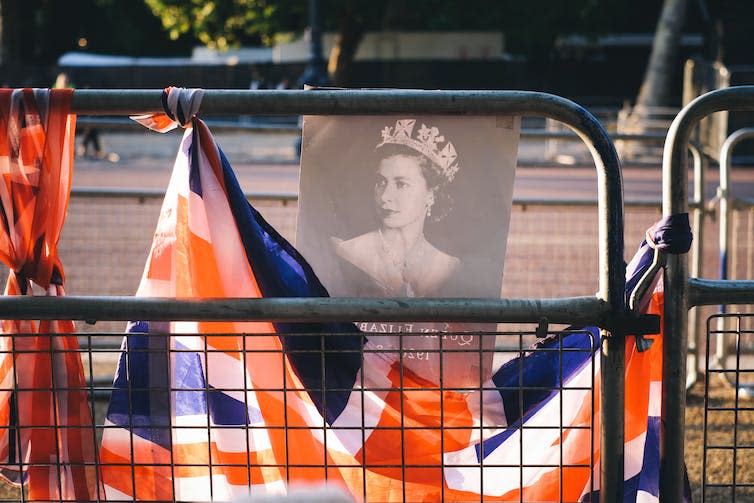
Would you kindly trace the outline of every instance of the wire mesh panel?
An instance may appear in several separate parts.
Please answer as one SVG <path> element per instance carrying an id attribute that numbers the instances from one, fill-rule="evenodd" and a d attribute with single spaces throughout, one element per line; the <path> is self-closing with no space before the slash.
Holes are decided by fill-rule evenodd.
<path id="1" fill-rule="evenodd" d="M 714 315 L 707 320 L 707 342 L 708 346 L 705 370 L 707 378 L 705 383 L 702 482 L 702 502 L 750 501 L 754 499 L 754 423 L 754 359 L 749 352 L 754 342 L 754 316 L 750 314 Z M 709 350 L 710 344 L 715 338 L 733 347 L 725 366 L 721 367 L 714 353 Z"/>
<path id="2" fill-rule="evenodd" d="M 450 332 L 436 336 L 436 348 L 387 349 L 376 337 L 363 334 L 160 334 L 128 334 L 120 346 L 109 332 L 82 335 L 80 352 L 87 381 L 87 398 L 95 427 L 82 429 L 87 444 L 99 448 L 92 464 L 72 459 L 67 463 L 53 464 L 59 485 L 65 472 L 82 469 L 97 482 L 95 500 L 128 501 L 139 499 L 187 501 L 226 500 L 247 493 L 276 492 L 284 484 L 293 486 L 323 481 L 345 488 L 357 501 L 414 501 L 419 497 L 446 500 L 483 501 L 492 500 L 535 501 L 520 490 L 546 478 L 552 500 L 574 501 L 574 481 L 593 491 L 594 448 L 600 443 L 593 414 L 599 398 L 595 391 L 599 343 L 589 331 L 550 333 L 544 340 L 534 332 Z M 74 427 L 61 424 L 56 413 L 66 407 L 58 402 L 47 424 L 19 422 L 10 426 L 13 439 L 21 443 L 32 429 L 46 428 L 55 436 L 75 434 Z M 475 379 L 460 382 L 444 370 L 451 358 L 461 358 L 479 370 Z M 417 362 L 433 361 L 440 367 L 439 386 L 421 378 L 415 370 Z M 53 389 L 28 389 L 15 379 L 13 395 L 65 392 L 65 385 L 53 379 Z M 334 363 L 353 362 L 357 371 L 352 386 L 339 379 Z M 28 494 L 13 486 L 0 487 L 0 500 L 27 501 Z M 334 349 L 327 339 L 342 336 L 357 338 L 354 349 Z M 16 458 L 13 463 L 19 472 L 35 468 L 44 462 Z M 548 375 L 530 372 L 532 360 L 547 360 Z M 6 347 L 6 353 L 19 365 L 25 357 L 22 351 Z M 320 349 L 296 342 L 295 337 L 320 341 Z M 435 337 L 424 333 L 397 335 L 401 345 L 410 337 Z M 499 343 L 488 350 L 479 338 L 495 338 Z M 581 445 L 584 456 L 573 456 L 573 445 Z M 581 378 L 573 379 L 573 368 L 581 369 Z M 311 378 L 319 368 L 321 379 Z"/>

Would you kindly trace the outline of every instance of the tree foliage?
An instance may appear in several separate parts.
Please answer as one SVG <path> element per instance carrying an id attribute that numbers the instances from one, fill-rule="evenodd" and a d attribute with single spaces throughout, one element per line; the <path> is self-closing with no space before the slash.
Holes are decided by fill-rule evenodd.
<path id="1" fill-rule="evenodd" d="M 637 107 L 647 107 L 668 106 L 670 101 L 672 72 L 668 69 L 673 67 L 680 47 L 680 42 L 687 9 L 687 0 L 664 0 L 663 8 L 656 28 L 651 54 L 637 98 Z"/>
<path id="2" fill-rule="evenodd" d="M 2 52 L 4 63 L 13 65 L 28 64 L 46 65 L 53 64 L 62 53 L 74 50 L 86 50 L 91 52 L 140 56 L 174 55 L 188 53 L 198 42 L 188 35 L 171 41 L 163 31 L 159 21 L 143 3 L 130 0 L 0 0 L 0 16 L 2 20 Z"/>
<path id="3" fill-rule="evenodd" d="M 187 34 L 193 35 L 207 46 L 222 49 L 243 44 L 260 44 L 270 45 L 280 38 L 281 33 L 301 30 L 307 23 L 306 2 L 292 0 L 144 0 L 153 14 L 159 18 L 173 40 Z"/>

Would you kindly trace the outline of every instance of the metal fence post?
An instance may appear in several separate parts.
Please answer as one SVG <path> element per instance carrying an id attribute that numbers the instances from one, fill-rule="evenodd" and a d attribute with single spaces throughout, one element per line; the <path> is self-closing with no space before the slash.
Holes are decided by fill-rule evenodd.
<path id="1" fill-rule="evenodd" d="M 742 141 L 754 138 L 754 128 L 744 128 L 736 131 L 726 138 L 721 148 L 719 168 L 720 172 L 718 193 L 720 206 L 719 233 L 719 251 L 720 255 L 719 276 L 721 280 L 730 280 L 729 259 L 732 252 L 730 244 L 731 238 L 731 224 L 730 219 L 732 211 L 732 202 L 730 190 L 730 181 L 732 165 L 732 152 L 736 145 Z M 725 345 L 725 338 L 723 333 L 725 324 L 725 318 L 720 316 L 717 320 L 718 324 L 718 329 L 721 333 L 717 335 L 715 353 L 715 363 L 721 368 L 726 368 L 727 349 Z M 719 312 L 726 313 L 726 305 L 720 305 Z M 725 378 L 728 377 L 724 374 L 720 374 Z"/>
<path id="2" fill-rule="evenodd" d="M 662 414 L 664 432 L 661 444 L 662 467 L 660 497 L 661 501 L 682 501 L 683 487 L 686 364 L 687 344 L 687 324 L 689 303 L 689 284 L 687 255 L 670 255 L 664 277 L 665 285 Z M 692 131 L 702 117 L 723 110 L 754 110 L 754 86 L 739 86 L 713 91 L 694 100 L 679 113 L 669 129 L 663 157 L 663 211 L 665 215 L 688 212 L 688 193 L 687 148 Z"/>
<path id="3" fill-rule="evenodd" d="M 695 238 L 692 244 L 692 251 L 690 269 L 691 277 L 699 277 L 702 272 L 702 265 L 704 237 L 705 198 L 704 193 L 707 159 L 698 147 L 693 143 L 689 143 L 689 149 L 692 155 L 694 164 L 694 194 L 693 227 L 695 234 Z M 700 335 L 701 313 L 699 309 L 694 309 L 689 324 L 689 332 L 688 349 L 691 354 L 691 369 L 687 372 L 686 386 L 690 388 L 698 379 L 700 367 L 699 348 Z"/>

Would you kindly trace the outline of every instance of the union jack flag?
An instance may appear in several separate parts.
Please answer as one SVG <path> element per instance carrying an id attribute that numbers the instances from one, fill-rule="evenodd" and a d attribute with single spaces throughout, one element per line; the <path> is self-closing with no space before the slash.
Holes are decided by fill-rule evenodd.
<path id="1" fill-rule="evenodd" d="M 248 494 L 284 493 L 292 485 L 324 481 L 363 501 L 593 501 L 599 491 L 599 332 L 593 327 L 550 337 L 502 366 L 475 390 L 451 390 L 423 379 L 402 366 L 400 353 L 381 351 L 351 324 L 312 325 L 257 322 L 133 322 L 129 324 L 114 384 L 101 450 L 102 474 L 107 497 L 114 500 L 225 500 Z M 165 99 L 174 120 L 187 124 L 138 292 L 139 296 L 198 298 L 318 297 L 328 295 L 306 262 L 247 202 L 226 159 L 202 120 L 193 117 L 201 97 L 170 88 Z M 626 343 L 625 501 L 658 501 L 662 337 L 655 336 L 653 346 L 640 353 L 632 337 Z M 628 270 L 631 278 L 642 275 L 653 250 L 645 244 Z M 662 283 L 648 293 L 645 312 L 662 313 Z M 162 129 L 169 121 L 154 119 L 151 124 Z"/>
<path id="2" fill-rule="evenodd" d="M 32 501 L 91 500 L 97 495 L 95 460 L 95 439 L 78 343 L 72 321 L 44 321 L 3 320 L 0 335 L 0 476 L 14 484 L 28 483 L 27 499 Z M 34 284 L 50 296 L 64 296 L 64 272 L 57 253 L 57 245 L 66 214 L 71 185 L 76 116 L 70 113 L 72 89 L 0 89 L 0 212 L 0 259 L 11 268 L 4 295 L 33 295 Z"/>

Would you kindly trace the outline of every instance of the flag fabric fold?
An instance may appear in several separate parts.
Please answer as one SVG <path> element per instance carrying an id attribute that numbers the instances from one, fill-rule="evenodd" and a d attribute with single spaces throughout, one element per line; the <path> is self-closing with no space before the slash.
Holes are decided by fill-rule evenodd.
<path id="1" fill-rule="evenodd" d="M 3 478 L 14 483 L 28 482 L 28 500 L 87 500 L 97 497 L 95 465 L 95 438 L 81 359 L 72 320 L 44 321 L 3 320 L 0 336 L 0 460 Z M 2 214 L 0 229 L 0 258 L 10 269 L 5 295 L 33 295 L 35 287 L 51 297 L 64 295 L 64 271 L 57 252 L 57 245 L 66 215 L 72 179 L 75 118 L 70 112 L 72 89 L 0 89 L 0 198 Z"/>
<path id="2" fill-rule="evenodd" d="M 364 501 L 594 501 L 599 492 L 599 331 L 593 327 L 552 336 L 502 366 L 475 390 L 448 390 L 403 368 L 398 353 L 382 351 L 351 324 L 307 324 L 252 322 L 154 322 L 139 320 L 129 323 L 116 375 L 101 448 L 102 472 L 107 498 L 147 500 L 224 500 L 247 494 L 284 493 L 290 485 L 325 481 Z M 186 126 L 137 296 L 190 298 L 257 297 L 316 297 L 328 295 L 305 260 L 247 203 L 229 164 L 204 122 L 194 116 L 200 105 L 195 93 L 168 87 L 164 98 L 169 115 L 138 118 L 162 130 L 177 122 Z M 625 501 L 658 501 L 662 337 L 654 335 L 654 345 L 641 353 L 630 336 L 626 344 L 626 428 Z M 652 248 L 645 245 L 629 267 L 629 276 L 644 274 Z M 649 290 L 646 312 L 662 314 L 662 283 Z"/>

